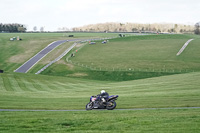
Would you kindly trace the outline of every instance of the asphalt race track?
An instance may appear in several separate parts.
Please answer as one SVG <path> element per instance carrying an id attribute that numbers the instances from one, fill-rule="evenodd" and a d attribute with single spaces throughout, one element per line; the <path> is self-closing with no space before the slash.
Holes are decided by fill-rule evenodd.
<path id="1" fill-rule="evenodd" d="M 69 41 L 78 41 L 81 39 L 75 39 L 71 40 L 61 40 L 53 42 L 46 47 L 30 59 L 17 69 L 13 72 L 26 73 L 32 68 L 32 67 L 44 57 L 51 51 L 57 47 L 57 46 L 61 45 L 61 44 L 66 42 Z"/>
<path id="2" fill-rule="evenodd" d="M 127 109 L 113 109 L 116 110 L 160 110 L 175 109 L 200 109 L 200 107 L 169 107 L 167 108 L 141 108 Z M 47 110 L 33 109 L 0 109 L 0 111 L 12 111 L 10 112 L 17 111 L 48 111 L 53 112 L 68 111 L 87 111 L 85 109 L 83 110 L 84 109 L 80 110 Z M 106 110 L 108 109 L 94 109 L 92 110 L 101 111 Z"/>
<path id="3" fill-rule="evenodd" d="M 38 53 L 33 57 L 30 59 L 17 69 L 16 68 L 15 72 L 24 73 L 28 72 L 28 70 L 29 70 L 39 61 L 51 51 L 55 48 L 63 43 L 64 43 L 68 40 L 59 40 L 61 41 L 56 41 L 50 44 Z"/>

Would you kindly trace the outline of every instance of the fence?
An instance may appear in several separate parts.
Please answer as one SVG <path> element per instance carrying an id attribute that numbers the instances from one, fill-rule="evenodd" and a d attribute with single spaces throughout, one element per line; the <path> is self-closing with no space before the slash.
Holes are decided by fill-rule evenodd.
<path id="1" fill-rule="evenodd" d="M 68 63 L 72 64 L 76 66 L 77 66 L 91 70 L 96 71 L 117 71 L 132 72 L 157 72 L 172 73 L 182 73 L 195 72 L 199 70 L 183 69 L 176 69 L 160 68 L 162 69 L 154 68 L 129 68 L 131 67 L 127 68 L 121 68 L 123 67 L 119 68 L 113 67 L 112 68 L 98 67 L 93 66 L 89 65 L 81 64 L 83 63 L 73 62 L 68 58 L 68 59 L 66 59 Z"/>
<path id="2" fill-rule="evenodd" d="M 76 46 L 77 43 L 75 43 L 71 46 L 64 52 L 58 57 L 54 60 L 50 62 L 50 63 L 46 65 L 40 70 L 36 73 L 34 74 L 38 74 L 45 70 L 45 69 L 51 65 L 59 60 L 63 57 Z"/>

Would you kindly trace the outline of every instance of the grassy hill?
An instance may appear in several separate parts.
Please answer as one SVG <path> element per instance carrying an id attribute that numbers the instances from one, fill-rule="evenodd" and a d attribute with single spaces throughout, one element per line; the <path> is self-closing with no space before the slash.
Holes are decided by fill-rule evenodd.
<path id="1" fill-rule="evenodd" d="M 200 71 L 199 70 L 200 63 L 199 58 L 200 40 L 199 36 L 193 35 L 147 35 L 143 36 L 131 36 L 123 38 L 119 38 L 110 40 L 107 44 L 101 44 L 101 41 L 97 41 L 95 45 L 91 45 L 87 44 L 83 47 L 74 49 L 75 57 L 66 56 L 68 63 L 65 58 L 62 60 L 63 64 L 55 64 L 50 67 L 45 71 L 41 74 L 50 75 L 63 76 L 79 78 L 83 78 L 100 80 L 113 81 L 119 81 L 148 78 L 181 73 Z M 184 51 L 180 56 L 176 56 L 176 54 L 187 40 L 193 38 L 195 38 Z M 75 52 L 76 49 L 79 52 Z"/>
<path id="2" fill-rule="evenodd" d="M 11 108 L 34 109 L 85 109 L 85 104 L 89 101 L 89 97 L 99 93 L 101 89 L 105 89 L 111 94 L 119 94 L 118 108 L 143 108 L 151 107 L 149 108 L 158 107 L 187 107 L 200 106 L 199 100 L 200 92 L 199 86 L 200 73 L 198 72 L 196 73 L 180 74 L 176 75 L 159 77 L 146 79 L 128 81 L 120 82 L 112 82 L 91 80 L 70 78 L 62 77 L 48 76 L 27 74 L 26 75 L 17 73 L 11 74 L 0 74 L 0 108 Z"/>
<path id="3" fill-rule="evenodd" d="M 111 40 L 106 44 L 99 42 L 95 45 L 86 44 L 75 48 L 72 52 L 79 49 L 74 58 L 69 58 L 70 54 L 51 66 L 41 74 L 35 76 L 34 72 L 41 68 L 47 61 L 52 59 L 71 44 L 66 44 L 62 45 L 43 59 L 28 74 L 18 73 L 12 71 L 30 58 L 48 44 L 53 41 L 61 39 L 66 39 L 67 37 L 61 33 L 41 34 L 32 33 L 28 34 L 19 34 L 24 41 L 9 41 L 10 37 L 17 36 L 18 34 L 0 34 L 0 69 L 5 70 L 5 73 L 0 73 L 0 109 L 52 109 L 56 110 L 71 109 L 85 109 L 85 106 L 89 101 L 90 96 L 98 94 L 103 88 L 110 94 L 118 94 L 117 109 L 148 108 L 188 107 L 200 107 L 200 100 L 199 43 L 199 36 L 191 35 L 160 35 L 134 36 L 123 38 L 119 38 Z M 52 112 L 30 111 L 16 112 L 0 111 L 0 132 L 20 132 L 94 132 L 157 132 L 199 132 L 200 114 L 198 109 L 172 109 L 136 110 L 90 111 Z M 191 38 L 195 38 L 178 58 L 176 54 L 185 42 Z M 99 37 L 103 37 L 105 34 L 80 34 L 76 33 L 77 38 Z M 72 61 L 67 63 L 66 58 Z M 108 36 L 113 36 L 113 34 L 106 34 Z"/>
<path id="4" fill-rule="evenodd" d="M 197 36 L 179 35 L 147 35 L 145 36 L 132 36 L 124 38 L 119 38 L 111 40 L 106 44 L 101 44 L 100 42 L 95 45 L 87 45 L 83 48 L 77 53 L 75 58 L 71 58 L 72 62 L 77 63 L 83 64 L 85 66 L 90 66 L 93 68 L 102 68 L 103 70 L 108 69 L 112 69 L 114 68 L 118 70 L 122 69 L 123 70 L 127 68 L 136 69 L 136 70 L 140 69 L 144 71 L 144 70 L 148 69 L 148 71 L 153 69 L 158 72 L 160 69 L 177 70 L 183 70 L 188 69 L 199 70 L 200 63 L 199 58 L 200 55 L 198 51 L 200 48 L 200 38 L 197 38 Z M 195 37 L 195 40 L 191 42 L 187 49 L 179 56 L 176 56 L 176 54 L 187 40 Z"/>
<path id="5" fill-rule="evenodd" d="M 90 80 L 78 79 L 63 77 L 49 76 L 26 74 L 0 74 L 0 108 L 25 109 L 84 109 L 87 102 L 89 101 L 89 97 L 98 93 L 102 89 L 106 89 L 111 94 L 118 94 L 117 108 L 151 108 L 184 107 L 200 107 L 200 81 L 200 72 L 195 73 L 179 74 L 175 75 L 130 81 L 118 82 L 94 81 Z M 103 111 L 91 111 L 49 112 L 47 111 L 43 112 L 39 111 L 35 112 L 30 111 L 16 112 L 0 112 L 0 131 L 5 132 L 53 132 L 57 131 L 62 132 L 131 132 L 133 131 L 138 132 L 198 132 L 199 128 L 200 116 L 199 109 L 168 109 L 166 110 L 159 109 L 155 110 L 125 110 Z"/>
<path id="6" fill-rule="evenodd" d="M 116 34 L 94 33 L 0 33 L 0 51 L 1 49 L 0 56 L 0 69 L 1 69 L 8 72 L 12 72 L 29 59 L 49 44 L 53 42 L 53 41 L 60 40 L 79 39 L 99 38 L 103 37 L 107 37 L 116 36 Z M 21 41 L 10 41 L 10 38 L 15 37 L 16 37 L 18 36 L 23 40 Z M 67 36 L 71 34 L 73 34 L 75 38 L 70 38 Z M 53 51 L 54 55 L 57 51 Z M 61 48 L 67 48 L 62 46 L 61 46 Z M 60 55 L 61 53 L 63 51 L 60 51 Z M 69 43 L 64 43 L 67 44 Z"/>

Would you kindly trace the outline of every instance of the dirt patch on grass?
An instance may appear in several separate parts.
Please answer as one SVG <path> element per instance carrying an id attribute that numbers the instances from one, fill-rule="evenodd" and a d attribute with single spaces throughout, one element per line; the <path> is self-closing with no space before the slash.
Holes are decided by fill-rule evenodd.
<path id="1" fill-rule="evenodd" d="M 71 74 L 67 76 L 76 77 L 84 77 L 89 75 L 85 73 L 73 73 L 75 74 Z"/>
<path id="2" fill-rule="evenodd" d="M 80 43 L 76 45 L 76 48 L 78 48 L 86 44 L 84 43 Z"/>
<path id="3" fill-rule="evenodd" d="M 8 62 L 13 63 L 23 63 L 27 60 L 28 60 L 27 56 L 24 54 L 19 54 L 21 55 L 16 55 L 9 58 L 8 61 Z"/>
<path id="4" fill-rule="evenodd" d="M 36 54 L 37 50 L 39 53 L 40 49 L 41 49 L 45 46 L 47 45 L 42 41 L 30 41 L 28 42 L 22 42 L 24 43 L 20 44 L 21 50 L 22 48 L 24 52 L 13 56 L 9 58 L 7 62 L 16 63 L 23 63 L 35 55 L 33 54 Z M 43 44 L 44 45 L 39 45 L 39 44 Z"/>
<path id="5" fill-rule="evenodd" d="M 62 60 L 57 61 L 56 64 L 62 64 L 67 65 L 67 61 L 66 63 L 65 61 L 61 59 Z"/>
<path id="6" fill-rule="evenodd" d="M 61 60 L 60 60 L 55 63 L 57 64 L 62 64 L 66 65 L 69 69 L 69 70 L 73 70 L 74 69 L 74 65 L 66 62 L 67 61 Z"/>
<path id="7" fill-rule="evenodd" d="M 70 68 L 68 69 L 73 70 L 74 69 L 74 65 L 72 64 L 70 64 L 66 63 L 66 65 Z"/>
<path id="8" fill-rule="evenodd" d="M 33 56 L 34 56 L 34 54 L 35 50 L 31 49 L 33 50 L 29 49 L 31 50 L 26 50 L 24 53 L 15 55 L 10 57 L 8 60 L 8 62 L 15 63 L 23 63 L 29 59 Z"/>

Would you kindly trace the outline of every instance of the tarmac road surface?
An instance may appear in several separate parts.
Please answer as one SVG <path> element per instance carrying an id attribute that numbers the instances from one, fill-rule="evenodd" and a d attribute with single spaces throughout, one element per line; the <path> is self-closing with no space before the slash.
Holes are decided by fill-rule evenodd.
<path id="1" fill-rule="evenodd" d="M 17 69 L 13 72 L 26 73 L 32 68 L 32 67 L 44 57 L 51 51 L 57 47 L 57 46 L 61 45 L 61 44 L 66 42 L 69 41 L 79 41 L 78 39 L 75 39 L 71 40 L 61 40 L 53 42 L 46 47 L 30 59 L 22 65 Z"/>
<path id="2" fill-rule="evenodd" d="M 167 108 L 140 108 L 126 109 L 113 109 L 116 110 L 159 110 L 174 109 L 200 109 L 200 107 L 169 107 Z M 0 111 L 47 111 L 54 112 L 59 111 L 57 112 L 62 111 L 87 111 L 85 109 L 83 110 L 84 109 L 80 110 L 49 110 L 35 109 L 0 109 Z M 101 111 L 106 110 L 108 109 L 92 109 L 94 110 Z"/>

